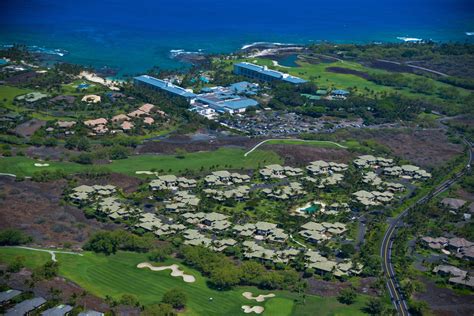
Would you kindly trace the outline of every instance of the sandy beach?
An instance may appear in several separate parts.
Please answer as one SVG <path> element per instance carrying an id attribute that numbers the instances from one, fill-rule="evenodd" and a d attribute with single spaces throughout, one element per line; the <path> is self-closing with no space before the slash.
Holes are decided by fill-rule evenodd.
<path id="1" fill-rule="evenodd" d="M 85 71 L 82 71 L 79 75 L 80 79 L 84 78 L 88 80 L 89 81 L 104 85 L 110 89 L 115 91 L 119 91 L 120 89 L 117 85 L 117 83 L 111 80 L 100 77 L 97 74 Z"/>

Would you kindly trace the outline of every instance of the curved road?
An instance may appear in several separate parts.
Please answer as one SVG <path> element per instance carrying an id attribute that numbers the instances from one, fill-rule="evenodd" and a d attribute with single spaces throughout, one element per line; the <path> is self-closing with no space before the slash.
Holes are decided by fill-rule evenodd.
<path id="1" fill-rule="evenodd" d="M 409 315 L 408 308 L 404 296 L 402 295 L 400 287 L 396 279 L 395 273 L 391 259 L 391 250 L 393 245 L 395 232 L 403 223 L 402 219 L 414 205 L 422 204 L 445 191 L 452 185 L 458 181 L 464 174 L 470 170 L 473 158 L 472 144 L 464 138 L 463 141 L 468 147 L 468 151 L 469 159 L 466 167 L 452 178 L 442 183 L 433 191 L 419 199 L 415 204 L 407 208 L 392 221 L 384 236 L 381 247 L 380 252 L 382 260 L 382 268 L 384 273 L 388 278 L 386 285 L 388 289 L 390 297 L 399 315 L 406 316 L 404 315 Z"/>

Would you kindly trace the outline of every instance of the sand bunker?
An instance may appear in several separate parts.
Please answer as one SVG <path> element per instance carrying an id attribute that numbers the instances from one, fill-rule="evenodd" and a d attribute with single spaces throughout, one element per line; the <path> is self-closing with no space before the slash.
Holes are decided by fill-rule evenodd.
<path id="1" fill-rule="evenodd" d="M 156 172 L 148 171 L 137 171 L 134 173 L 139 174 L 154 175 L 155 173 Z"/>
<path id="2" fill-rule="evenodd" d="M 251 292 L 244 292 L 242 295 L 246 298 L 250 300 L 254 300 L 258 302 L 264 302 L 266 298 L 271 298 L 275 297 L 275 294 L 271 293 L 264 295 L 259 295 L 255 297 L 253 295 Z"/>
<path id="3" fill-rule="evenodd" d="M 166 269 L 172 270 L 171 275 L 171 276 L 176 277 L 182 277 L 184 282 L 191 283 L 195 282 L 195 277 L 191 275 L 184 274 L 184 273 L 179 267 L 177 264 L 169 265 L 171 266 L 166 266 L 156 267 L 151 264 L 147 262 L 137 264 L 137 268 L 148 268 L 153 271 L 159 271 L 168 270 Z"/>
<path id="4" fill-rule="evenodd" d="M 44 164 L 40 163 L 35 163 L 34 166 L 39 167 L 46 167 L 50 165 L 47 163 L 42 163 Z"/>
<path id="5" fill-rule="evenodd" d="M 243 309 L 244 313 L 248 314 L 249 313 L 254 313 L 259 314 L 263 313 L 264 309 L 264 307 L 260 306 L 254 306 L 252 307 L 247 305 L 243 305 L 241 308 Z"/>

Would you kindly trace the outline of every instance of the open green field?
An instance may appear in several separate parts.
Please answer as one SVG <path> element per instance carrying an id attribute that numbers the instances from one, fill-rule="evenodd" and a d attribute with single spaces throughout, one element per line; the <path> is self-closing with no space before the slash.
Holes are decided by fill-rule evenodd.
<path id="1" fill-rule="evenodd" d="M 114 172 L 135 176 L 137 171 L 163 170 L 163 172 L 168 172 L 176 174 L 187 170 L 199 171 L 203 168 L 208 169 L 213 166 L 217 168 L 236 169 L 254 169 L 267 164 L 278 163 L 282 163 L 282 159 L 275 153 L 271 151 L 257 150 L 247 157 L 244 157 L 244 150 L 233 148 L 221 148 L 217 150 L 209 152 L 200 152 L 184 154 L 182 158 L 179 158 L 175 155 L 137 155 L 121 160 L 115 160 L 111 163 L 103 166 Z M 58 162 L 54 161 L 40 162 L 51 164 L 46 167 L 37 167 L 33 164 L 39 161 L 25 157 L 4 157 L 0 159 L 0 173 L 12 173 L 18 176 L 30 176 L 35 172 L 42 170 L 57 170 L 61 169 L 68 173 L 76 173 L 91 167 L 90 166 L 69 162 Z"/>
<path id="2" fill-rule="evenodd" d="M 277 296 L 260 304 L 246 299 L 241 294 L 246 291 L 250 291 L 256 294 L 265 294 L 270 293 L 253 287 L 240 287 L 227 291 L 217 291 L 209 288 L 206 284 L 206 279 L 196 270 L 184 266 L 172 258 L 161 265 L 176 263 L 186 272 L 196 277 L 196 283 L 186 283 L 180 278 L 171 277 L 168 270 L 156 272 L 145 269 L 137 269 L 136 265 L 147 260 L 146 255 L 129 252 L 120 252 L 115 255 L 108 256 L 85 252 L 83 256 L 64 254 L 56 254 L 60 267 L 60 275 L 76 283 L 91 293 L 100 297 L 110 296 L 117 299 L 124 294 L 133 294 L 145 305 L 159 302 L 163 294 L 170 288 L 180 287 L 187 293 L 188 301 L 184 315 L 245 315 L 241 310 L 242 305 L 258 305 L 263 306 L 267 309 L 262 315 L 274 315 L 278 316 L 299 315 L 363 315 L 361 308 L 367 300 L 367 296 L 359 296 L 357 302 L 349 306 L 340 304 L 335 297 L 326 298 L 307 295 L 305 305 L 294 300 L 299 298 L 297 294 L 284 291 L 273 291 Z M 0 263 L 9 263 L 17 256 L 25 256 L 26 267 L 33 268 L 51 259 L 48 253 L 16 248 L 0 248 Z M 212 297 L 212 302 L 208 299 Z"/>

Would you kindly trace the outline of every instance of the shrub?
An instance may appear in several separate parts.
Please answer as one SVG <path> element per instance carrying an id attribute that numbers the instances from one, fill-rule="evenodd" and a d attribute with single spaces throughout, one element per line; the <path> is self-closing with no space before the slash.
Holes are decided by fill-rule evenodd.
<path id="1" fill-rule="evenodd" d="M 1 231 L 0 232 L 0 245 L 2 246 L 6 246 L 19 245 L 31 242 L 32 238 L 23 233 L 23 232 L 16 229 L 6 229 Z"/>
<path id="2" fill-rule="evenodd" d="M 182 308 L 186 305 L 187 299 L 186 295 L 182 289 L 178 288 L 173 288 L 175 289 L 171 289 L 164 293 L 162 301 L 163 303 L 168 304 L 178 309 Z"/>

